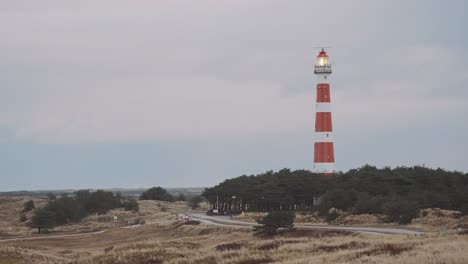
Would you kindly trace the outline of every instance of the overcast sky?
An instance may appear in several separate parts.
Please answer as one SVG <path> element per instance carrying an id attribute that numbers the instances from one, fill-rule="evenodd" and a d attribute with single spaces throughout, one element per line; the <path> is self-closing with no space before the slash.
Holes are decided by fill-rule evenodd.
<path id="1" fill-rule="evenodd" d="M 313 65 L 318 46 L 328 46 L 334 72 L 331 77 L 337 170 L 346 170 L 368 164 L 379 166 L 403 166 L 422 165 L 468 172 L 468 5 L 467 1 L 410 1 L 406 0 L 380 1 L 254 1 L 250 0 L 222 1 L 118 1 L 114 0 L 46 1 L 1 0 L 0 5 L 0 190 L 118 187 L 183 186 L 210 186 L 228 178 L 284 168 L 309 169 L 313 168 L 313 143 L 315 108 L 315 79 Z"/>

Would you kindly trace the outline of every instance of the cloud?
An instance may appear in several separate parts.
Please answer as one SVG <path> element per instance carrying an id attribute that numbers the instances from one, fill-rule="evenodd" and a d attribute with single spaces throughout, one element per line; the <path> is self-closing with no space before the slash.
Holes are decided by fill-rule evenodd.
<path id="1" fill-rule="evenodd" d="M 41 98 L 41 102 L 25 106 L 7 117 L 0 116 L 4 123 L 15 128 L 17 139 L 33 139 L 50 142 L 99 142 L 156 139 L 228 137 L 256 136 L 282 134 L 312 133 L 314 124 L 315 97 L 312 89 L 307 93 L 296 94 L 284 96 L 278 83 L 264 80 L 255 80 L 242 82 L 204 78 L 205 79 L 181 80 L 149 81 L 136 80 L 124 82 L 120 80 L 94 83 L 86 85 L 76 84 L 69 84 L 67 91 L 74 92 L 51 92 Z M 335 124 L 346 129 L 364 127 L 377 124 L 381 126 L 404 126 L 408 121 L 428 118 L 431 113 L 447 113 L 466 108 L 466 99 L 440 98 L 430 95 L 431 87 L 414 81 L 381 80 L 373 83 L 361 92 L 346 92 L 342 89 L 332 90 L 334 102 Z"/>
<path id="2" fill-rule="evenodd" d="M 94 142 L 157 139 L 260 136 L 274 134 L 313 134 L 314 118 L 313 47 L 330 42 L 334 47 L 330 54 L 337 63 L 332 83 L 336 124 L 343 129 L 365 127 L 375 124 L 403 126 L 405 121 L 428 118 L 428 113 L 443 113 L 457 110 L 466 111 L 466 97 L 460 97 L 459 84 L 466 76 L 466 51 L 427 43 L 393 45 L 381 45 L 400 37 L 411 38 L 416 35 L 402 27 L 397 36 L 386 34 L 382 30 L 394 25 L 393 20 L 380 20 L 390 7 L 398 9 L 398 5 L 376 4 L 372 1 L 364 1 L 359 4 L 344 1 L 329 3 L 305 1 L 294 4 L 270 1 L 240 1 L 232 2 L 208 1 L 192 6 L 176 1 L 164 2 L 144 1 L 137 3 L 122 1 L 83 1 L 72 3 L 53 1 L 38 5 L 19 1 L 4 2 L 0 19 L 0 33 L 7 36 L 0 46 L 0 124 L 14 131 L 17 140 L 28 139 L 51 142 Z M 441 76 L 449 76 L 449 84 L 441 82 Z"/>
<path id="3" fill-rule="evenodd" d="M 79 91 L 72 94 L 56 94 L 40 104 L 25 108 L 19 113 L 15 113 L 16 118 L 10 119 L 10 125 L 17 128 L 17 138 L 27 138 L 44 139 L 48 141 L 110 141 L 161 138 L 239 136 L 274 133 L 291 132 L 311 125 L 306 122 L 301 123 L 306 115 L 312 112 L 312 93 L 306 96 L 282 97 L 278 85 L 267 81 L 236 82 L 210 79 L 199 79 L 197 80 L 175 80 L 159 81 L 151 83 L 111 82 L 96 84 L 90 87 L 78 87 L 73 91 Z"/>
<path id="4" fill-rule="evenodd" d="M 435 115 L 447 114 L 467 111 L 468 100 L 465 98 L 452 98 L 432 96 L 431 90 L 434 88 L 426 82 L 393 80 L 377 80 L 371 84 L 369 88 L 365 89 L 361 92 L 355 89 L 350 92 L 346 92 L 343 90 L 338 91 L 335 96 L 335 108 L 336 115 L 335 120 L 337 125 L 343 128 L 361 128 L 366 127 L 370 128 L 381 127 L 401 127 L 408 126 L 410 122 L 415 121 L 419 122 L 430 118 Z"/>

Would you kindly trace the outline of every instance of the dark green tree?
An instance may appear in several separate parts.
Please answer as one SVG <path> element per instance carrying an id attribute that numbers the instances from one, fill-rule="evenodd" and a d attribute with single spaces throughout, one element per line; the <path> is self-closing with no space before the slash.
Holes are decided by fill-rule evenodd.
<path id="1" fill-rule="evenodd" d="M 152 187 L 141 194 L 140 199 L 141 200 L 155 200 L 164 201 L 173 202 L 174 200 L 173 196 L 169 194 L 166 190 L 161 187 Z"/>
<path id="2" fill-rule="evenodd" d="M 42 229 L 47 229 L 45 230 L 52 228 L 56 225 L 56 221 L 55 220 L 56 216 L 54 212 L 49 210 L 40 208 L 35 210 L 31 221 L 31 226 L 32 228 L 36 228 L 38 229 L 38 233 L 40 234 Z"/>
<path id="3" fill-rule="evenodd" d="M 121 203 L 120 199 L 111 192 L 107 192 L 103 190 L 97 190 L 89 195 L 87 199 L 85 201 L 86 206 L 86 210 L 90 213 L 94 213 L 103 214 L 107 213 L 107 211 L 111 209 L 120 207 Z"/>
<path id="4" fill-rule="evenodd" d="M 260 218 L 256 220 L 259 225 L 254 227 L 254 230 L 257 235 L 273 235 L 277 233 L 278 229 L 282 229 L 289 230 L 293 228 L 294 226 L 295 212 L 287 210 L 289 211 L 273 211 L 269 213 L 264 217 Z"/>

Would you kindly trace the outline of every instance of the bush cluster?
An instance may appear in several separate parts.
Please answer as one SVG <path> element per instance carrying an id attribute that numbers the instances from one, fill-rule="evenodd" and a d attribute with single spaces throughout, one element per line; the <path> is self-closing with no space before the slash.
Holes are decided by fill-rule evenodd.
<path id="1" fill-rule="evenodd" d="M 171 202 L 175 201 L 175 198 L 170 194 L 164 188 L 160 187 L 153 187 L 143 192 L 140 196 L 140 200 L 155 200 Z"/>
<path id="2" fill-rule="evenodd" d="M 44 207 L 35 210 L 31 222 L 31 226 L 38 229 L 38 230 L 51 228 L 57 225 L 61 225 L 72 222 L 77 222 L 83 218 L 93 213 L 104 214 L 110 210 L 115 208 L 124 207 L 134 211 L 138 211 L 138 205 L 135 200 L 125 200 L 119 193 L 115 194 L 111 192 L 100 190 L 91 193 L 89 190 L 78 190 L 72 197 L 64 193 L 60 198 L 50 199 Z"/>
<path id="3" fill-rule="evenodd" d="M 283 211 L 273 211 L 269 213 L 264 217 L 257 219 L 256 222 L 261 225 L 254 227 L 254 230 L 257 235 L 275 235 L 279 228 L 286 230 L 292 229 L 295 218 L 295 212 L 288 210 Z"/>

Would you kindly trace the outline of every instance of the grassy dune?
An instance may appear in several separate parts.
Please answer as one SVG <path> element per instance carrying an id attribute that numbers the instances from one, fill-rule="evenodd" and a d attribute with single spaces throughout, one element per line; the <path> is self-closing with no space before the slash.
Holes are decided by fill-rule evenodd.
<path id="1" fill-rule="evenodd" d="M 213 227 L 201 225 L 195 226 L 171 224 L 163 225 L 153 224 L 130 229 L 111 231 L 95 236 L 75 238 L 23 241 L 0 246 L 0 263 L 119 263 L 238 263 L 242 264 L 263 263 L 377 263 L 381 264 L 418 263 L 468 263 L 468 235 L 454 234 L 419 237 L 396 236 L 327 231 L 298 231 L 269 238 L 254 237 L 250 229 L 240 228 Z"/>
<path id="2" fill-rule="evenodd" d="M 250 228 L 236 227 L 225 227 L 206 225 L 186 225 L 176 219 L 176 214 L 191 211 L 185 202 L 169 203 L 150 201 L 140 201 L 140 213 L 134 213 L 118 210 L 111 211 L 108 215 L 118 215 L 120 223 L 100 222 L 99 216 L 89 216 L 79 223 L 67 225 L 56 229 L 51 235 L 81 232 L 111 228 L 103 233 L 76 237 L 46 238 L 0 243 L 0 264 L 44 263 L 105 264 L 117 263 L 124 264 L 136 263 L 151 264 L 164 263 L 193 264 L 197 263 L 250 264 L 273 263 L 358 263 L 398 264 L 403 263 L 463 264 L 468 263 L 468 234 L 436 233 L 432 235 L 418 237 L 398 235 L 359 234 L 340 231 L 295 231 L 271 237 L 255 237 Z M 125 226 L 136 219 L 145 220 L 145 225 L 129 228 L 116 228 Z M 10 216 L 9 220 L 8 225 L 14 225 L 15 217 Z M 432 215 L 430 211 L 423 220 Z M 419 225 L 428 223 L 420 220 Z M 461 218 L 456 218 L 457 226 Z"/>

